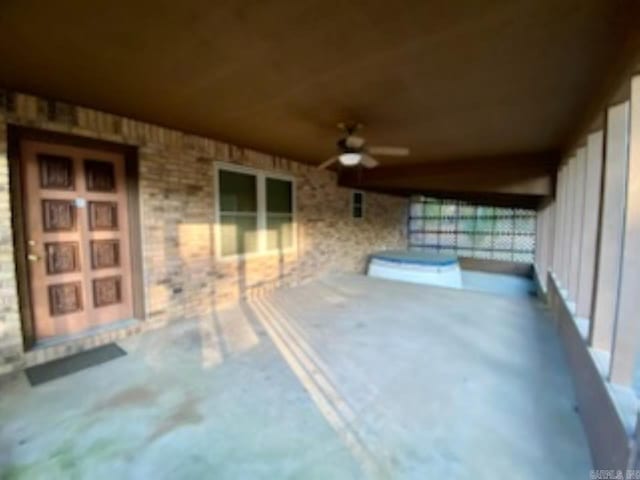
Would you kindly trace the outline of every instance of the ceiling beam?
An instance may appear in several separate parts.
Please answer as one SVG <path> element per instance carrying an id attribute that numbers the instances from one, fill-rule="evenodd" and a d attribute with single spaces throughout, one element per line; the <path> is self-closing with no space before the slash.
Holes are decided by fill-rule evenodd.
<path id="1" fill-rule="evenodd" d="M 463 175 L 470 172 L 476 173 L 480 171 L 486 174 L 505 172 L 522 172 L 522 176 L 538 173 L 550 173 L 555 171 L 561 156 L 556 152 L 542 152 L 538 153 L 517 154 L 487 157 L 477 157 L 465 159 L 415 163 L 396 166 L 384 166 L 384 158 L 380 159 L 383 166 L 363 171 L 362 178 L 372 179 L 405 178 L 415 176 L 440 176 Z"/>
<path id="2" fill-rule="evenodd" d="M 515 155 L 444 162 L 439 162 L 391 167 L 379 167 L 371 170 L 361 169 L 341 169 L 339 177 L 339 184 L 346 187 L 369 190 L 380 189 L 417 193 L 426 192 L 444 192 L 458 194 L 474 194 L 478 196 L 494 194 L 506 195 L 543 197 L 553 195 L 554 175 L 559 157 L 554 151 L 549 153 Z"/>
<path id="3" fill-rule="evenodd" d="M 418 192 L 407 189 L 381 188 L 365 189 L 370 192 L 403 197 L 409 197 L 413 195 L 420 195 L 428 197 L 447 199 L 455 199 L 481 205 L 500 207 L 506 207 L 536 209 L 543 205 L 547 197 L 527 195 L 489 193 L 468 193 L 440 191 L 431 191 L 427 190 Z"/>

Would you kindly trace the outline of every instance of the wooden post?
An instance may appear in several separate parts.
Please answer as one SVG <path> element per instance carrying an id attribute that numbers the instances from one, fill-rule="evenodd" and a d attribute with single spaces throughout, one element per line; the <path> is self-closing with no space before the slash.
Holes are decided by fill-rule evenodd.
<path id="1" fill-rule="evenodd" d="M 640 76 L 635 76 L 631 82 L 630 121 L 629 138 L 629 159 L 627 179 L 624 241 L 623 245 L 618 306 L 611 361 L 610 376 L 612 382 L 631 386 L 633 379 L 636 355 L 640 338 Z"/>
<path id="2" fill-rule="evenodd" d="M 557 279 L 561 279 L 562 257 L 562 235 L 563 227 L 564 205 L 565 181 L 566 169 L 565 164 L 560 164 L 557 177 L 557 185 L 554 203 L 556 214 L 556 220 L 554 232 L 553 261 L 553 271 Z"/>
<path id="3" fill-rule="evenodd" d="M 563 248 L 562 283 L 562 289 L 566 291 L 570 295 L 569 289 L 571 257 L 571 247 L 573 239 L 573 220 L 575 197 L 576 157 L 571 157 L 568 161 L 567 172 L 565 201 L 564 202 L 565 212 L 563 220 L 563 231 L 562 236 Z"/>
<path id="4" fill-rule="evenodd" d="M 548 226 L 545 239 L 546 247 L 546 252 L 545 269 L 544 273 L 545 277 L 545 286 L 547 281 L 547 272 L 554 267 L 552 264 L 554 256 L 554 243 L 556 228 L 556 221 L 557 203 L 552 203 L 548 205 L 547 210 Z"/>
<path id="5" fill-rule="evenodd" d="M 586 160 L 586 148 L 582 147 L 577 150 L 575 160 L 573 190 L 573 203 L 572 216 L 570 220 L 572 233 L 569 252 L 570 256 L 569 287 L 569 297 L 573 302 L 577 301 L 580 279 L 579 274 L 581 255 L 581 250 L 583 231 L 583 217 L 585 196 Z"/>
<path id="6" fill-rule="evenodd" d="M 603 132 L 599 131 L 589 135 L 587 140 L 586 159 L 585 165 L 586 169 L 585 188 L 582 231 L 582 238 L 580 252 L 578 293 L 576 301 L 576 312 L 579 317 L 592 318 L 592 311 L 593 288 L 596 259 L 596 248 L 600 207 L 603 139 Z"/>
<path id="7" fill-rule="evenodd" d="M 590 343 L 596 349 L 610 352 L 612 347 L 613 332 L 617 305 L 624 226 L 624 216 L 626 197 L 626 182 L 628 155 L 629 101 L 624 103 L 608 108 L 607 118 L 604 185 L 598 265 L 598 273 L 595 292 L 594 312 L 591 324 Z"/>

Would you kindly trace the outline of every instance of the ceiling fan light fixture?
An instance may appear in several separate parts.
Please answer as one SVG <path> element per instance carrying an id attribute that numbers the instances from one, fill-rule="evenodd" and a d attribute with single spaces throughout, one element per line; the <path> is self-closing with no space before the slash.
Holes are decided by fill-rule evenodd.
<path id="1" fill-rule="evenodd" d="M 339 160 L 342 165 L 347 166 L 354 166 L 361 162 L 361 154 L 356 152 L 346 152 L 339 155 Z"/>

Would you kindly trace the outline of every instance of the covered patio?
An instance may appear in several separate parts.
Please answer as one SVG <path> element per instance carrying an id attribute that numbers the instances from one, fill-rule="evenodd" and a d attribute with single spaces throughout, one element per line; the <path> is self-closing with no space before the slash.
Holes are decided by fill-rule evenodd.
<path id="1" fill-rule="evenodd" d="M 503 478 L 517 471 L 519 479 L 560 478 L 587 478 L 591 467 L 588 448 L 576 409 L 568 368 L 548 312 L 539 300 L 405 284 L 353 275 L 335 275 L 298 287 L 260 296 L 208 316 L 181 321 L 165 328 L 119 342 L 129 355 L 32 389 L 23 376 L 3 383 L 0 399 L 0 460 L 6 478 L 203 478 L 214 474 L 218 479 L 329 478 Z"/>
<path id="2" fill-rule="evenodd" d="M 0 1 L 0 478 L 330 479 L 535 479 L 640 478 L 640 72 L 640 2 L 635 0 L 496 0 L 457 2 L 442 0 L 313 0 L 307 1 L 109 0 Z"/>

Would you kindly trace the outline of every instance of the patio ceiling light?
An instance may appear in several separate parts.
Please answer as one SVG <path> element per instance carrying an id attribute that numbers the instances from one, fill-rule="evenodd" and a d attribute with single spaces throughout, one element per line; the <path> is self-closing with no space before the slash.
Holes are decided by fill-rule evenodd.
<path id="1" fill-rule="evenodd" d="M 356 165 L 360 162 L 361 158 L 361 154 L 356 152 L 347 152 L 339 155 L 339 160 L 342 165 L 347 166 L 352 166 Z"/>

